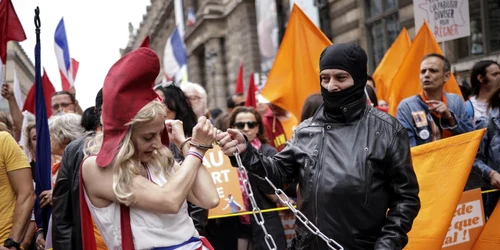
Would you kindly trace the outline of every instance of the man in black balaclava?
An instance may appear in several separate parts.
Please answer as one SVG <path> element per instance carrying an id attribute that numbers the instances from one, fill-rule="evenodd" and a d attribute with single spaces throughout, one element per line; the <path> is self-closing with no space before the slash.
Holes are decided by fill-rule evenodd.
<path id="1" fill-rule="evenodd" d="M 395 118 L 368 105 L 364 92 L 367 76 L 367 56 L 362 48 L 354 44 L 336 44 L 326 48 L 322 53 L 320 59 L 320 82 L 324 104 L 313 117 L 302 122 L 295 131 L 293 137 L 284 150 L 272 157 L 265 157 L 252 147 L 246 138 L 236 130 L 229 129 L 216 137 L 225 154 L 232 156 L 235 151 L 240 150 L 243 163 L 247 170 L 261 177 L 267 177 L 278 187 L 282 187 L 298 178 L 303 201 L 300 210 L 323 234 L 337 242 L 347 250 L 384 249 L 402 249 L 408 242 L 407 234 L 420 208 L 419 191 L 417 180 L 412 166 L 408 135 L 405 130 Z M 297 223 L 293 249 L 328 249 L 326 242 L 311 232 L 301 223 Z M 263 188 L 269 188 L 265 182 L 259 184 Z M 231 156 L 232 164 L 236 165 L 235 159 Z"/>

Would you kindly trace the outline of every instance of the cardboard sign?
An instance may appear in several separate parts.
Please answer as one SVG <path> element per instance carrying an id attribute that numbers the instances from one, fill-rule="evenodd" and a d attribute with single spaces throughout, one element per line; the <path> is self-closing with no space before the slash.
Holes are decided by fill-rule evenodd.
<path id="1" fill-rule="evenodd" d="M 468 0 L 413 0 L 414 11 L 415 29 L 418 31 L 425 20 L 427 22 L 435 37 L 437 42 L 442 42 L 456 39 L 458 38 L 470 36 L 471 32 L 470 26 L 469 7 Z"/>
<path id="2" fill-rule="evenodd" d="M 471 249 L 479 236 L 485 223 L 483 206 L 481 192 L 480 188 L 463 192 L 462 195 L 451 223 L 443 244 L 442 249 L 451 250 L 467 250 Z"/>
<path id="3" fill-rule="evenodd" d="M 214 148 L 207 151 L 204 157 L 203 164 L 207 169 L 211 175 L 220 198 L 220 202 L 217 207 L 209 211 L 209 216 L 217 216 L 226 214 L 246 211 L 243 200 L 238 176 L 237 169 L 231 166 L 230 159 L 222 151 L 218 145 L 214 145 Z"/>

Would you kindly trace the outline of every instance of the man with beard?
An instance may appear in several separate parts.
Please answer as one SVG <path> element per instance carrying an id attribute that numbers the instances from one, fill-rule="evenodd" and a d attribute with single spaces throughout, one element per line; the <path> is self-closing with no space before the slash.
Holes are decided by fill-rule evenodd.
<path id="1" fill-rule="evenodd" d="M 230 129 L 223 133 L 218 133 L 217 140 L 226 155 L 232 156 L 235 151 L 239 150 L 244 166 L 252 173 L 262 177 L 266 176 L 280 188 L 298 178 L 303 199 L 300 211 L 328 237 L 336 241 L 346 249 L 352 250 L 377 249 L 402 249 L 408 242 L 407 234 L 420 208 L 419 191 L 417 180 L 412 165 L 407 132 L 396 119 L 387 114 L 367 105 L 364 89 L 367 81 L 367 55 L 362 48 L 354 44 L 335 44 L 325 48 L 320 57 L 320 82 L 324 105 L 318 109 L 315 115 L 300 124 L 283 151 L 272 157 L 266 157 L 254 150 L 246 138 L 236 130 Z M 327 249 L 326 243 L 311 233 L 303 224 L 297 223 L 294 249 Z M 231 157 L 232 163 L 236 165 L 235 157 Z"/>

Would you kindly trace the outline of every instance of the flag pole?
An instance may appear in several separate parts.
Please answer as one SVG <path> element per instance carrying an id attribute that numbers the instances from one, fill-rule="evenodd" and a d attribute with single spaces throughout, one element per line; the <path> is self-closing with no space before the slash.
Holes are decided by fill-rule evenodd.
<path id="1" fill-rule="evenodd" d="M 43 191 L 52 189 L 51 162 L 51 153 L 50 136 L 48 126 L 47 112 L 45 103 L 44 92 L 42 85 L 41 66 L 41 49 L 40 30 L 41 24 L 39 7 L 37 6 L 34 19 L 36 35 L 35 54 L 35 98 L 37 143 L 36 148 L 36 161 L 35 176 L 36 186 L 35 191 L 36 195 L 35 216 L 37 227 L 45 229 L 44 236 L 45 238 L 47 235 L 47 228 L 52 211 L 51 210 L 51 206 L 47 206 L 41 209 L 40 208 L 40 195 Z"/>

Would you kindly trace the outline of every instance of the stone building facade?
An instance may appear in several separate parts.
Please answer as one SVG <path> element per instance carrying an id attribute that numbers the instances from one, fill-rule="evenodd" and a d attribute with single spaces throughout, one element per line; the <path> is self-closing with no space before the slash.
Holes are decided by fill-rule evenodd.
<path id="1" fill-rule="evenodd" d="M 5 79 L 6 83 L 10 84 L 14 84 L 14 72 L 15 72 L 20 85 L 22 98 L 24 102 L 26 96 L 29 91 L 35 80 L 35 69 L 33 64 L 19 43 L 15 41 L 12 41 L 7 43 L 7 62 L 5 66 Z M 9 113 L 8 101 L 1 97 L 0 98 L 0 111 Z"/>
<path id="2" fill-rule="evenodd" d="M 260 72 L 261 57 L 259 52 L 256 11 L 256 0 L 183 0 L 184 20 L 187 20 L 188 7 L 192 9 L 196 16 L 196 22 L 191 26 L 186 25 L 184 38 L 188 59 L 188 69 L 189 81 L 199 83 L 208 90 L 209 107 L 225 107 L 225 99 L 233 92 L 240 63 L 244 61 L 244 79 L 248 79 L 250 72 Z M 403 27 L 407 29 L 412 40 L 416 32 L 414 23 L 413 0 L 311 0 L 318 7 L 320 28 L 334 43 L 347 42 L 359 43 L 367 52 L 369 57 L 369 72 L 373 71 Z M 474 21 L 475 28 L 471 28 L 472 36 L 440 44 L 453 64 L 454 71 L 467 79 L 473 64 L 478 61 L 486 58 L 500 61 L 500 2 L 496 0 L 469 0 L 471 26 Z M 173 0 L 151 0 L 151 5 L 147 7 L 143 21 L 138 29 L 133 31 L 127 46 L 122 53 L 138 46 L 147 34 L 151 39 L 151 47 L 163 58 L 164 45 L 175 27 Z M 275 0 L 280 41 L 284 33 L 290 10 L 290 0 Z"/>

